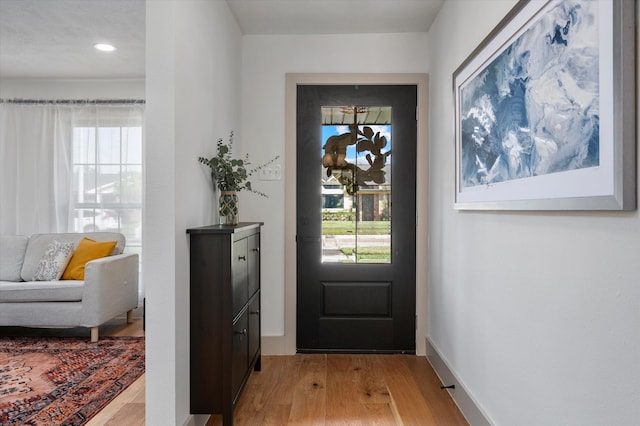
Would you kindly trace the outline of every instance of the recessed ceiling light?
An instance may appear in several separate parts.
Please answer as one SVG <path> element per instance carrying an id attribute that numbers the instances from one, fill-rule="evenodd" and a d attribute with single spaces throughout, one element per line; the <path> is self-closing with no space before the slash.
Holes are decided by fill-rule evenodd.
<path id="1" fill-rule="evenodd" d="M 93 46 L 98 50 L 106 52 L 110 52 L 116 50 L 116 48 L 112 45 L 104 43 L 98 43 Z"/>

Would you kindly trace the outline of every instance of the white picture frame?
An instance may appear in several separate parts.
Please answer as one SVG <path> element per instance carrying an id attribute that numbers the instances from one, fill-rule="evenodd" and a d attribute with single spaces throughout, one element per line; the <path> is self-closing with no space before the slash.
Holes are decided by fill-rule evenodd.
<path id="1" fill-rule="evenodd" d="M 454 208 L 460 210 L 634 210 L 636 205 L 635 57 L 634 0 L 521 0 L 471 54 L 453 74 L 455 113 L 455 191 Z"/>

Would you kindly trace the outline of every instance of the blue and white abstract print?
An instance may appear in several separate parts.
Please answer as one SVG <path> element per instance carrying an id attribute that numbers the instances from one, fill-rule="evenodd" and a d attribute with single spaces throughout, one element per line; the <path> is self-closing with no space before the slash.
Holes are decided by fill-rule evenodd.
<path id="1" fill-rule="evenodd" d="M 598 166 L 600 161 L 599 144 L 599 62 L 598 12 L 597 0 L 563 0 L 545 12 L 525 31 L 479 73 L 460 88 L 460 126 L 461 144 L 460 173 L 462 187 L 470 187 Z"/>

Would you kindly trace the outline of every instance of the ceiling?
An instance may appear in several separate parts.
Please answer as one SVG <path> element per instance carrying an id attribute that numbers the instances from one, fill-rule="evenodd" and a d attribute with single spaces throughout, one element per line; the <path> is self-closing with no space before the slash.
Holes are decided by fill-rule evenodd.
<path id="1" fill-rule="evenodd" d="M 0 0 L 0 78 L 58 78 L 62 79 L 123 78 L 144 78 L 145 20 L 145 0 Z M 226 0 L 243 34 L 338 34 L 371 33 L 426 32 L 445 0 Z M 106 53 L 95 50 L 92 45 L 99 42 L 108 42 L 118 47 L 115 52 Z"/>
<path id="2" fill-rule="evenodd" d="M 427 32 L 445 0 L 226 0 L 244 34 L 337 34 Z"/>
<path id="3" fill-rule="evenodd" d="M 6 78 L 144 78 L 145 18 L 145 0 L 0 0 L 0 77 Z M 93 43 L 107 42 L 117 46 L 117 50 L 111 53 L 99 52 L 93 48 Z"/>

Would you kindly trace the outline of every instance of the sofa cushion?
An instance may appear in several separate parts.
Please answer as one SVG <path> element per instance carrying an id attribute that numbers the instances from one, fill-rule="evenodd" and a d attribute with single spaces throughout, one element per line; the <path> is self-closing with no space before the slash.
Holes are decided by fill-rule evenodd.
<path id="1" fill-rule="evenodd" d="M 23 261 L 28 241 L 28 236 L 0 235 L 0 281 L 21 281 L 21 277 L 20 273 L 23 265 Z"/>
<path id="2" fill-rule="evenodd" d="M 88 238 L 84 238 L 80 242 L 72 258 L 62 276 L 62 280 L 83 280 L 86 262 L 108 256 L 111 252 L 116 244 L 116 241 L 106 242 L 97 242 Z"/>
<path id="3" fill-rule="evenodd" d="M 84 287 L 84 281 L 72 281 L 42 281 L 14 282 L 0 281 L 0 303 L 5 302 L 66 302 L 81 301 Z M 37 311 L 32 314 L 37 315 Z"/>
<path id="4" fill-rule="evenodd" d="M 63 242 L 74 242 L 74 251 L 85 236 L 96 241 L 118 241 L 110 255 L 121 254 L 125 246 L 125 238 L 123 234 L 115 232 L 96 232 L 94 233 L 62 233 L 40 234 L 35 234 L 30 237 L 27 246 L 21 272 L 20 274 L 23 280 L 27 281 L 31 280 L 39 263 L 43 256 L 50 242 L 56 240 Z"/>
<path id="5" fill-rule="evenodd" d="M 59 280 L 68 264 L 73 254 L 73 242 L 63 243 L 55 240 L 50 243 L 44 255 L 39 264 L 33 277 L 33 281 L 46 281 Z"/>

